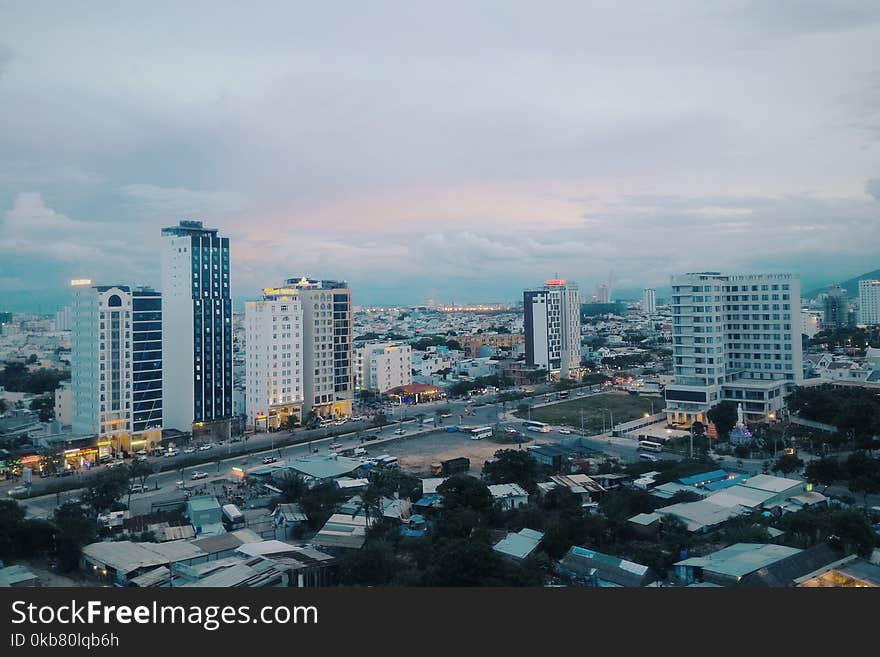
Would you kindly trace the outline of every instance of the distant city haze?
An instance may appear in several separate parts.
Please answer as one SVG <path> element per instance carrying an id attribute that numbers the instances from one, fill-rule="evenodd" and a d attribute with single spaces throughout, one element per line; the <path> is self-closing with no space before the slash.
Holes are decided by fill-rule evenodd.
<path id="1" fill-rule="evenodd" d="M 644 287 L 665 295 L 672 274 L 697 271 L 793 272 L 805 291 L 877 269 L 880 238 L 880 3 L 684 2 L 660 9 L 641 2 L 513 2 L 506 0 L 426 5 L 392 2 L 331 6 L 303 3 L 250 7 L 237 3 L 64 4 L 39 2 L 5 4 L 0 14 L 0 310 L 53 312 L 70 301 L 69 279 L 160 287 L 160 229 L 184 219 L 202 220 L 231 238 L 232 297 L 238 310 L 266 285 L 300 273 L 348 281 L 356 305 L 516 302 L 525 290 L 555 276 L 577 281 L 586 302 L 611 278 L 610 298 L 641 299 Z"/>

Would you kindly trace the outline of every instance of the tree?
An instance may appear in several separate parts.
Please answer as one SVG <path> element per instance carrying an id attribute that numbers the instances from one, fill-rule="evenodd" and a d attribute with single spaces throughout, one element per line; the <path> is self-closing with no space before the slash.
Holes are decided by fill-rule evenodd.
<path id="1" fill-rule="evenodd" d="M 127 469 L 119 467 L 104 471 L 94 476 L 83 496 L 83 501 L 91 506 L 95 513 L 99 513 L 109 510 L 129 489 L 129 474 Z"/>
<path id="2" fill-rule="evenodd" d="M 15 557 L 17 553 L 16 540 L 25 517 L 25 509 L 13 500 L 0 500 L 0 560 L 7 561 Z"/>
<path id="3" fill-rule="evenodd" d="M 450 477 L 438 487 L 437 491 L 443 495 L 443 507 L 445 511 L 463 508 L 473 510 L 479 513 L 486 513 L 493 505 L 493 499 L 486 485 L 474 477 L 463 474 L 458 474 Z"/>
<path id="4" fill-rule="evenodd" d="M 53 515 L 53 521 L 56 527 L 55 540 L 55 549 L 59 562 L 59 568 L 65 572 L 77 569 L 79 564 L 81 549 L 84 545 L 94 542 L 97 537 L 96 523 L 86 515 L 81 505 L 73 503 L 66 503 L 60 507 L 56 508 Z"/>
<path id="5" fill-rule="evenodd" d="M 456 340 L 451 339 L 447 340 L 445 344 L 450 351 L 461 351 L 462 349 L 460 342 Z"/>
<path id="6" fill-rule="evenodd" d="M 720 436 L 727 437 L 737 422 L 737 406 L 732 401 L 724 400 L 711 408 L 707 413 L 707 418 L 714 423 Z"/>
<path id="7" fill-rule="evenodd" d="M 142 487 L 146 487 L 146 481 L 153 472 L 152 467 L 145 461 L 135 460 L 127 467 L 129 484 L 128 506 L 130 507 L 131 490 L 130 483 L 136 480 Z"/>
<path id="8" fill-rule="evenodd" d="M 368 540 L 360 550 L 350 551 L 341 558 L 339 564 L 339 575 L 340 583 L 344 585 L 377 586 L 389 585 L 392 581 L 400 568 L 400 561 L 392 544 L 386 540 Z"/>
<path id="9" fill-rule="evenodd" d="M 804 464 L 803 460 L 793 454 L 782 454 L 772 466 L 772 472 L 780 472 L 783 474 L 790 474 L 799 470 Z"/>
<path id="10" fill-rule="evenodd" d="M 374 416 L 373 421 L 373 426 L 379 428 L 380 428 L 388 424 L 388 420 L 386 414 L 383 412 L 379 412 Z"/>
<path id="11" fill-rule="evenodd" d="M 545 381 L 547 380 L 548 372 L 547 370 L 540 369 L 532 371 L 526 373 L 526 377 L 529 382 L 533 384 Z"/>
<path id="12" fill-rule="evenodd" d="M 822 458 L 810 462 L 806 467 L 804 473 L 805 479 L 814 484 L 821 485 L 827 488 L 832 485 L 843 476 L 843 472 L 839 462 L 835 459 L 831 458 Z"/>
<path id="13" fill-rule="evenodd" d="M 525 451 L 509 449 L 495 451 L 494 460 L 485 462 L 482 472 L 485 479 L 493 484 L 512 483 L 518 484 L 532 495 L 537 489 L 537 481 L 539 470 L 537 462 Z"/>
<path id="14" fill-rule="evenodd" d="M 278 498 L 278 502 L 283 503 L 291 503 L 298 502 L 303 496 L 308 489 L 303 478 L 298 474 L 289 474 L 278 484 L 281 491 Z"/>
<path id="15" fill-rule="evenodd" d="M 303 425 L 308 429 L 313 429 L 317 427 L 319 420 L 318 413 L 314 410 L 310 410 L 303 422 Z"/>
<path id="16" fill-rule="evenodd" d="M 695 421 L 691 427 L 691 433 L 695 439 L 700 439 L 706 436 L 706 427 L 703 423 L 699 421 Z"/>

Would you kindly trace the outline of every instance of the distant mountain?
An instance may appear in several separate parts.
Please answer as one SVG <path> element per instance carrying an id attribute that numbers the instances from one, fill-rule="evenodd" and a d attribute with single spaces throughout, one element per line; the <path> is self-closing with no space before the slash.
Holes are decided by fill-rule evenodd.
<path id="1" fill-rule="evenodd" d="M 847 291 L 849 298 L 858 298 L 858 284 L 860 280 L 869 279 L 880 279 L 880 268 L 849 279 L 845 281 L 837 283 Z M 802 299 L 812 299 L 827 291 L 827 286 L 810 291 L 802 293 Z"/>

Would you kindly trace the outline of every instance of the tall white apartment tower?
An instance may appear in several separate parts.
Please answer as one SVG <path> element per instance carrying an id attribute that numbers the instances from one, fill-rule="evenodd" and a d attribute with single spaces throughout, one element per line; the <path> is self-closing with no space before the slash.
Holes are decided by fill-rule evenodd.
<path id="1" fill-rule="evenodd" d="M 218 235 L 217 229 L 205 229 L 200 221 L 180 221 L 179 225 L 162 229 L 163 247 L 162 252 L 163 340 L 163 386 L 165 402 L 163 410 L 164 426 L 222 439 L 230 434 L 230 422 L 233 415 L 232 318 L 229 260 L 229 239 Z"/>
<path id="2" fill-rule="evenodd" d="M 313 411 L 323 417 L 346 417 L 351 415 L 353 393 L 352 305 L 351 291 L 345 281 L 319 280 L 303 277 L 287 279 L 283 287 L 296 289 L 302 304 L 303 314 L 303 407 L 306 412 Z"/>
<path id="3" fill-rule="evenodd" d="M 576 283 L 558 279 L 547 280 L 543 287 L 524 291 L 524 308 L 525 352 L 527 365 L 547 370 L 565 377 L 580 365 L 580 335 L 581 329 L 579 288 Z"/>
<path id="4" fill-rule="evenodd" d="M 715 271 L 674 276 L 672 280 L 674 382 L 666 387 L 667 417 L 670 422 L 687 426 L 696 421 L 707 423 L 706 411 L 724 399 L 742 405 L 745 418 L 750 421 L 764 420 L 783 408 L 783 398 L 803 377 L 802 367 L 800 281 L 795 275 L 785 274 L 724 275 Z"/>
<path id="5" fill-rule="evenodd" d="M 245 368 L 246 384 L 246 409 L 248 425 L 256 429 L 272 429 L 284 426 L 291 416 L 297 421 L 302 421 L 304 359 L 303 354 L 303 310 L 298 291 L 292 288 L 264 288 L 262 301 L 248 301 L 245 306 L 246 348 Z"/>
<path id="6" fill-rule="evenodd" d="M 652 315 L 656 313 L 656 290 L 652 288 L 646 288 L 643 290 L 642 309 L 645 314 Z"/>
<path id="7" fill-rule="evenodd" d="M 875 325 L 880 324 L 880 280 L 866 279 L 859 281 L 859 319 L 860 323 L 868 325 Z"/>

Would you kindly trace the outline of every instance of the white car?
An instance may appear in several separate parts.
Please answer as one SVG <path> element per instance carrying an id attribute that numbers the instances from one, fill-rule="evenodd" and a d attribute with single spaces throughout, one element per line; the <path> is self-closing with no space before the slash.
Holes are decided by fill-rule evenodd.
<path id="1" fill-rule="evenodd" d="M 143 493 L 146 490 L 144 486 L 140 484 L 135 484 L 130 487 L 130 488 L 129 492 L 133 494 L 139 493 Z"/>
<path id="2" fill-rule="evenodd" d="M 559 428 L 558 431 L 558 433 L 567 435 L 572 433 L 573 432 L 569 429 L 565 428 Z"/>
<path id="3" fill-rule="evenodd" d="M 400 428 L 396 430 L 395 429 L 394 434 L 401 435 L 405 434 L 406 433 L 406 429 Z"/>
<path id="4" fill-rule="evenodd" d="M 196 452 L 196 448 L 194 447 L 187 447 L 189 448 L 185 448 L 183 451 L 184 454 L 191 454 Z"/>
<path id="5" fill-rule="evenodd" d="M 349 420 L 355 422 L 362 421 L 365 419 L 364 416 L 358 415 L 356 416 L 352 416 Z"/>
<path id="6" fill-rule="evenodd" d="M 367 454 L 367 450 L 362 447 L 358 447 L 354 449 L 354 455 L 357 456 L 365 455 Z"/>
<path id="7" fill-rule="evenodd" d="M 211 449 L 212 449 L 213 445 L 210 443 L 208 443 L 203 445 L 198 448 L 198 451 L 207 451 Z"/>
<path id="8" fill-rule="evenodd" d="M 265 464 L 269 464 L 274 463 L 278 461 L 278 457 L 268 456 L 262 459 L 262 463 Z"/>
<path id="9" fill-rule="evenodd" d="M 511 434 L 515 434 L 514 435 L 518 433 L 517 429 L 516 429 L 512 427 L 509 427 L 505 428 L 505 433 Z"/>
<path id="10" fill-rule="evenodd" d="M 346 418 L 342 418 L 333 422 L 334 427 L 335 426 L 340 426 L 344 425 L 348 421 Z"/>
<path id="11" fill-rule="evenodd" d="M 27 486 L 20 485 L 10 489 L 7 494 L 10 496 L 17 496 L 27 494 L 28 490 Z"/>
<path id="12" fill-rule="evenodd" d="M 328 449 L 332 451 L 334 451 L 339 449 L 343 446 L 339 443 L 335 442 L 328 445 Z"/>
<path id="13" fill-rule="evenodd" d="M 179 455 L 179 451 L 175 449 L 170 449 L 163 455 L 166 457 L 174 457 Z"/>
<path id="14" fill-rule="evenodd" d="M 192 480 L 196 480 L 203 479 L 208 477 L 208 473 L 204 472 L 197 471 L 192 474 L 191 478 Z"/>

